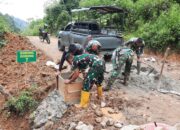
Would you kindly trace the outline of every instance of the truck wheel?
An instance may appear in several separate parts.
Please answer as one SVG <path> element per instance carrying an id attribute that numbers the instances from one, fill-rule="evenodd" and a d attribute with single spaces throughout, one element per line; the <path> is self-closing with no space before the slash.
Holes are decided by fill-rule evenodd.
<path id="1" fill-rule="evenodd" d="M 58 40 L 58 47 L 59 51 L 64 51 L 65 50 L 65 46 L 60 44 L 62 43 Z"/>

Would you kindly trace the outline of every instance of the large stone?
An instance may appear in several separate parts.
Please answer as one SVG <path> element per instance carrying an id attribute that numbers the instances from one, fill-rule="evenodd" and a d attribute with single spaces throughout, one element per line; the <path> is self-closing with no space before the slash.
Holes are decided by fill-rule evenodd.
<path id="1" fill-rule="evenodd" d="M 139 126 L 135 125 L 128 125 L 123 127 L 122 126 L 121 130 L 139 130 L 141 128 Z"/>
<path id="2" fill-rule="evenodd" d="M 54 123 L 52 121 L 48 121 L 45 125 L 45 127 L 44 125 L 45 130 L 49 130 L 53 128 L 52 127 Z"/>
<path id="3" fill-rule="evenodd" d="M 118 128 L 122 128 L 123 124 L 119 122 L 118 122 L 114 124 L 114 127 Z"/>
<path id="4" fill-rule="evenodd" d="M 106 106 L 106 103 L 102 101 L 101 102 L 101 106 L 102 108 Z"/>
<path id="5" fill-rule="evenodd" d="M 76 126 L 75 130 L 82 130 L 86 129 L 87 125 L 85 124 L 80 125 Z"/>
<path id="6" fill-rule="evenodd" d="M 100 123 L 102 119 L 100 117 L 96 117 L 98 118 L 95 118 L 95 121 L 98 123 Z"/>
<path id="7" fill-rule="evenodd" d="M 108 118 L 107 117 L 103 117 L 101 123 L 100 123 L 102 127 L 102 128 L 106 128 L 106 124 L 108 120 Z"/>
<path id="8" fill-rule="evenodd" d="M 109 118 L 107 122 L 106 123 L 107 126 L 112 126 L 114 123 L 113 119 Z"/>
<path id="9" fill-rule="evenodd" d="M 64 101 L 63 102 L 63 98 L 59 93 L 59 92 L 55 90 L 56 91 L 51 92 L 46 99 L 44 99 L 38 107 L 30 116 L 30 122 L 33 129 L 35 129 L 43 127 L 49 120 L 52 121 L 56 121 L 61 118 L 66 111 L 68 107 Z"/>
<path id="10" fill-rule="evenodd" d="M 95 110 L 97 107 L 95 104 L 91 104 L 92 109 Z"/>
<path id="11" fill-rule="evenodd" d="M 111 109 L 109 110 L 108 111 L 109 114 L 114 114 L 116 112 L 112 109 Z"/>
<path id="12" fill-rule="evenodd" d="M 76 130 L 93 130 L 94 127 L 91 125 L 87 125 L 82 122 L 79 122 L 75 129 Z"/>
<path id="13" fill-rule="evenodd" d="M 97 109 L 96 108 L 95 113 L 98 117 L 102 117 L 103 115 L 102 111 L 99 109 Z"/>

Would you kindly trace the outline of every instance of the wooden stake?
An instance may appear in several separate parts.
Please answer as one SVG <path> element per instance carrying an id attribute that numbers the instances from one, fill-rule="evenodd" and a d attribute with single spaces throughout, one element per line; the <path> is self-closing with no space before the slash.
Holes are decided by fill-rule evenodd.
<path id="1" fill-rule="evenodd" d="M 169 52 L 170 48 L 168 47 L 165 52 L 164 55 L 163 62 L 160 73 L 159 77 L 159 81 L 157 86 L 157 90 L 161 92 L 160 88 L 161 80 L 162 76 L 165 63 L 166 60 Z"/>

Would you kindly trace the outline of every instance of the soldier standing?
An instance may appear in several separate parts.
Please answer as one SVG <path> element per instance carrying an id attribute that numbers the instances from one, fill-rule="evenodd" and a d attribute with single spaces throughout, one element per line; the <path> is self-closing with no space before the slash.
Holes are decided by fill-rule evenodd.
<path id="1" fill-rule="evenodd" d="M 125 45 L 129 47 L 136 53 L 137 57 L 137 74 L 140 74 L 140 70 L 141 66 L 140 58 L 143 53 L 145 45 L 144 40 L 143 42 L 142 38 L 132 38 L 126 42 L 125 41 Z"/>

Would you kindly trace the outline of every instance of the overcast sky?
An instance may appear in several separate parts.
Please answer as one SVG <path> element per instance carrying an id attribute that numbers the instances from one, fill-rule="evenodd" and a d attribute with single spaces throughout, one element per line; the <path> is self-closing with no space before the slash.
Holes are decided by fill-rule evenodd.
<path id="1" fill-rule="evenodd" d="M 7 14 L 12 15 L 21 19 L 26 20 L 30 18 L 36 18 L 34 19 L 41 18 L 44 16 L 44 4 L 49 0 L 0 0 L 0 12 L 4 14 L 7 13 Z"/>

